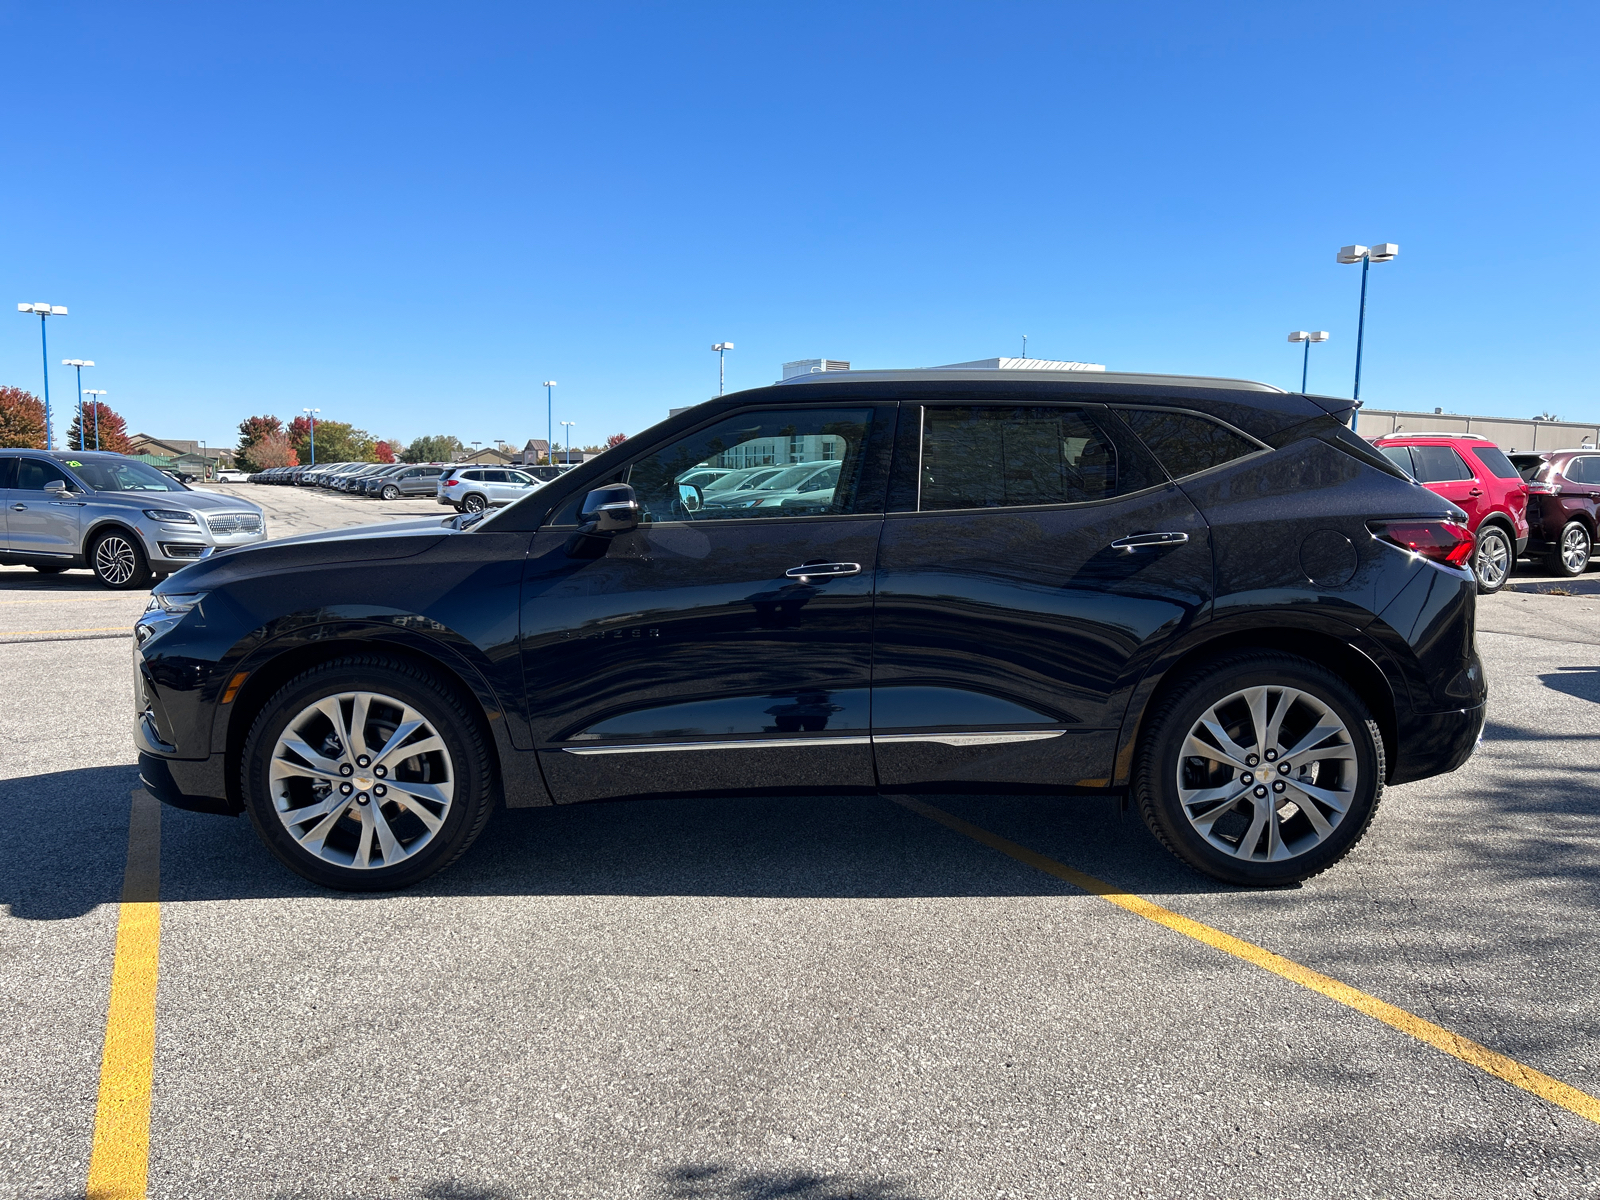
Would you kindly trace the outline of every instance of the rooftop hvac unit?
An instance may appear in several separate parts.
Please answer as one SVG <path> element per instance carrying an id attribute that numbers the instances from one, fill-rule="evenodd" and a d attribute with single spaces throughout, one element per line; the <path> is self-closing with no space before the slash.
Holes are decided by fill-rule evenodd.
<path id="1" fill-rule="evenodd" d="M 801 375 L 850 370 L 850 365 L 848 361 L 816 358 L 787 362 L 782 365 L 782 378 L 786 380 Z"/>

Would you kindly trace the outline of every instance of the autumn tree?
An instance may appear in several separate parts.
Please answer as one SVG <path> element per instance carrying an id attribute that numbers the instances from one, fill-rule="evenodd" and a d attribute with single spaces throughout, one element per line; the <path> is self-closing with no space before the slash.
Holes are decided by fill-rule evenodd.
<path id="1" fill-rule="evenodd" d="M 282 436 L 284 432 L 281 419 L 270 415 L 248 417 L 239 424 L 240 442 L 234 454 L 241 469 L 252 471 L 264 470 L 266 465 L 256 456 L 256 447 L 268 438 Z"/>
<path id="2" fill-rule="evenodd" d="M 97 400 L 82 406 L 83 437 L 80 443 L 79 413 L 75 413 L 66 437 L 65 448 L 99 449 L 124 454 L 131 452 L 131 443 L 126 432 L 126 421 L 103 402 Z"/>
<path id="3" fill-rule="evenodd" d="M 619 432 L 608 437 L 606 441 L 606 448 L 613 448 L 619 445 L 627 439 L 627 434 Z"/>
<path id="4" fill-rule="evenodd" d="M 378 440 L 373 447 L 373 456 L 378 462 L 387 463 L 394 463 L 396 459 L 396 454 L 389 440 Z"/>
<path id="5" fill-rule="evenodd" d="M 259 471 L 281 466 L 297 466 L 300 461 L 296 452 L 292 447 L 287 433 L 280 431 L 265 434 L 252 444 L 250 455 L 251 469 Z"/>
<path id="6" fill-rule="evenodd" d="M 43 404 L 32 393 L 20 388 L 0 385 L 0 447 L 41 449 L 45 447 L 45 412 Z"/>

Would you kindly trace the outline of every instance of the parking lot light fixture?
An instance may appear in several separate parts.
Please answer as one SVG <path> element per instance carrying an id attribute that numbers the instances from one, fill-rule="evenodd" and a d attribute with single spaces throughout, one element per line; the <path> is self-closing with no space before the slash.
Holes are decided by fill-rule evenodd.
<path id="1" fill-rule="evenodd" d="M 99 406 L 98 397 L 103 396 L 108 393 L 103 389 L 83 389 L 80 394 L 95 397 L 89 402 L 94 405 L 94 438 L 97 451 L 101 449 L 98 427 L 98 412 Z"/>
<path id="2" fill-rule="evenodd" d="M 1301 394 L 1306 393 L 1309 356 L 1309 347 L 1314 342 L 1324 342 L 1328 340 L 1330 335 L 1327 331 L 1293 331 L 1288 336 L 1288 341 L 1292 343 L 1301 342 L 1305 344 L 1304 349 Z"/>
<path id="3" fill-rule="evenodd" d="M 725 394 L 725 352 L 735 349 L 734 342 L 720 342 L 712 345 L 711 349 L 719 354 L 719 397 Z"/>
<path id="4" fill-rule="evenodd" d="M 556 381 L 551 380 L 541 383 L 547 390 L 547 462 L 550 465 L 554 466 L 553 451 L 553 410 L 552 389 L 558 385 Z"/>
<path id="5" fill-rule="evenodd" d="M 1351 245 L 1340 248 L 1336 262 L 1346 265 L 1353 265 L 1359 262 L 1362 266 L 1362 274 L 1353 396 L 1359 402 L 1368 270 L 1371 263 L 1392 261 L 1398 254 L 1398 243 L 1382 243 L 1373 246 Z M 1351 421 L 1354 428 L 1357 416 L 1352 411 Z"/>
<path id="6" fill-rule="evenodd" d="M 81 369 L 86 366 L 91 367 L 95 365 L 93 360 L 84 360 L 71 359 L 62 361 L 62 365 L 73 366 L 77 371 L 77 382 L 79 394 L 80 440 L 80 450 L 86 450 L 84 420 L 84 413 L 82 397 L 85 393 L 81 386 Z"/>
<path id="7" fill-rule="evenodd" d="M 310 425 L 310 445 L 311 459 L 310 466 L 314 466 L 316 461 L 315 454 L 315 416 L 320 413 L 320 407 L 316 408 L 303 408 L 302 411 L 308 416 Z"/>
<path id="8" fill-rule="evenodd" d="M 68 307 L 53 305 L 43 302 L 18 303 L 17 308 L 19 312 L 34 315 L 38 315 L 40 319 L 45 417 L 46 449 L 53 449 L 53 442 L 50 399 L 49 394 L 47 337 L 45 329 L 46 317 L 68 315 Z"/>
<path id="9" fill-rule="evenodd" d="M 571 438 L 570 433 L 571 427 L 575 425 L 575 421 L 564 421 L 560 423 L 565 427 L 565 438 L 566 444 L 565 459 L 566 465 L 570 466 L 570 450 Z"/>

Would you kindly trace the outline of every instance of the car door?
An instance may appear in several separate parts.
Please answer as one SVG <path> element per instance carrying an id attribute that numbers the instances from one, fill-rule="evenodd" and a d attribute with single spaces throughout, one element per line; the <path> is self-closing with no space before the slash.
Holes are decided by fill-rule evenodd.
<path id="1" fill-rule="evenodd" d="M 67 558 L 78 553 L 82 511 L 85 503 L 83 492 L 56 463 L 47 459 L 23 457 L 18 460 L 15 485 L 7 492 L 7 538 L 10 548 L 16 552 Z M 57 480 L 69 488 L 66 492 L 46 490 L 46 485 Z"/>
<path id="2" fill-rule="evenodd" d="M 872 647 L 873 582 L 894 406 L 835 401 L 825 405 L 745 409 L 640 453 L 614 477 L 633 485 L 645 518 L 636 530 L 615 536 L 601 557 L 584 558 L 586 540 L 577 536 L 578 495 L 533 540 L 523 585 L 521 641 L 529 714 L 547 781 L 558 803 L 641 793 L 847 789 L 873 785 L 868 709 Z M 678 483 L 700 465 L 744 466 L 802 453 L 820 456 L 824 441 L 841 461 L 840 486 L 807 508 L 748 511 L 703 508 L 696 488 Z"/>
<path id="3" fill-rule="evenodd" d="M 1212 594 L 1212 552 L 1205 520 L 1143 447 L 1102 405 L 1030 404 L 907 404 L 900 417 L 902 433 L 879 558 L 871 721 L 878 777 L 882 787 L 1010 786 L 1101 787 L 1109 783 L 1116 740 L 1132 687 L 1164 644 L 1200 617 Z"/>
<path id="4" fill-rule="evenodd" d="M 9 494 L 15 483 L 18 459 L 14 456 L 0 455 L 0 548 L 11 548 L 8 533 L 8 515 L 10 504 Z"/>
<path id="5" fill-rule="evenodd" d="M 1467 513 L 1469 527 L 1475 531 L 1486 510 L 1486 489 L 1474 476 L 1472 469 L 1454 448 L 1446 444 L 1425 444 L 1415 443 L 1410 446 L 1416 478 L 1432 491 L 1455 504 Z"/>

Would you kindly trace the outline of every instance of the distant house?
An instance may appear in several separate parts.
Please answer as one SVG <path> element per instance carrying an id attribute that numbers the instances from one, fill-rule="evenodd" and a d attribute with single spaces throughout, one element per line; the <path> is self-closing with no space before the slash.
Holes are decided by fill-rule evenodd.
<path id="1" fill-rule="evenodd" d="M 147 454 L 159 456 L 174 457 L 184 454 L 199 454 L 201 444 L 197 441 L 166 439 L 158 439 L 143 433 L 137 433 L 130 438 L 130 453 L 135 456 Z"/>
<path id="2" fill-rule="evenodd" d="M 130 436 L 129 455 L 161 468 L 177 468 L 186 473 L 208 477 L 218 468 L 233 467 L 233 451 L 209 447 L 202 448 L 200 441 L 172 439 L 158 439 L 143 433 Z"/>
<path id="3" fill-rule="evenodd" d="M 547 458 L 549 446 L 548 440 L 543 439 L 529 439 L 519 457 L 519 465 L 536 465 Z"/>
<path id="4" fill-rule="evenodd" d="M 457 454 L 454 458 L 455 462 L 464 464 L 471 463 L 498 465 L 508 465 L 518 462 L 518 456 L 515 452 L 494 447 L 486 447 L 476 451 Z"/>

